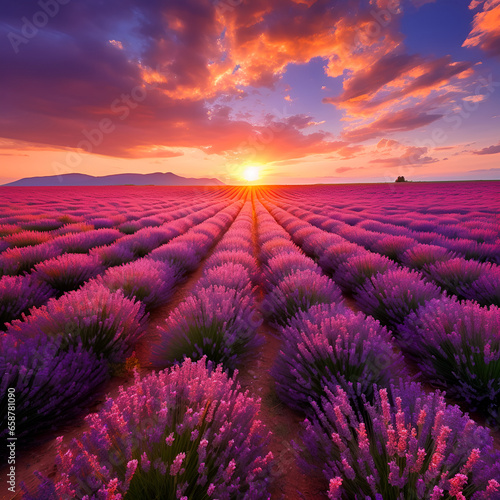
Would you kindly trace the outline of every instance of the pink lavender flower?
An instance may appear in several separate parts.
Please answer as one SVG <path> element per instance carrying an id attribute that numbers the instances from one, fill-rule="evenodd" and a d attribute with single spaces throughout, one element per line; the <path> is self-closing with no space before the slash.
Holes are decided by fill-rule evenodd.
<path id="1" fill-rule="evenodd" d="M 451 397 L 466 401 L 471 408 L 492 409 L 497 408 L 500 401 L 500 309 L 492 306 L 489 310 L 471 302 L 460 302 L 451 299 L 431 300 L 409 316 L 401 329 L 401 345 L 407 354 L 416 361 L 423 374 L 435 384 L 446 389 L 447 394 Z"/>
<path id="2" fill-rule="evenodd" d="M 112 291 L 122 290 L 125 297 L 135 299 L 141 301 L 144 305 L 147 312 L 166 303 L 171 297 L 174 291 L 177 281 L 176 270 L 165 263 L 144 258 L 121 266 L 110 268 L 101 276 L 97 280 Z"/>
<path id="3" fill-rule="evenodd" d="M 343 389 L 337 387 L 335 391 L 328 391 L 320 404 L 313 403 L 316 415 L 305 421 L 303 439 L 306 448 L 301 453 L 300 464 L 307 470 L 313 468 L 322 470 L 329 484 L 333 498 L 412 498 L 417 494 L 419 498 L 440 498 L 440 494 L 451 495 L 465 494 L 464 498 L 488 499 L 487 487 L 495 488 L 493 481 L 500 471 L 500 455 L 494 451 L 493 442 L 488 430 L 478 426 L 456 406 L 448 406 L 440 392 L 426 394 L 415 383 L 401 383 L 397 387 L 392 385 L 386 389 L 378 389 L 373 404 L 366 403 L 362 421 L 356 413 Z M 364 427 L 371 430 L 365 437 L 360 438 Z M 426 412 L 425 418 L 421 412 L 423 408 Z M 465 472 L 468 463 L 471 467 Z"/>
<path id="4" fill-rule="evenodd" d="M 122 291 L 112 292 L 102 285 L 95 283 L 90 283 L 79 290 L 67 293 L 58 299 L 50 299 L 47 305 L 31 311 L 30 315 L 21 320 L 15 320 L 8 326 L 7 334 L 19 339 L 34 337 L 38 332 L 42 332 L 52 337 L 63 337 L 63 345 L 77 345 L 81 343 L 83 347 L 107 358 L 110 362 L 115 363 L 123 362 L 131 352 L 135 344 L 145 334 L 145 317 L 141 304 L 125 298 Z"/>
<path id="5" fill-rule="evenodd" d="M 302 271 L 297 271 L 284 278 L 267 296 L 262 306 L 263 311 L 275 324 L 283 326 L 287 324 L 291 318 L 301 311 L 305 311 L 312 306 L 319 304 L 343 303 L 343 299 L 340 290 L 334 282 L 327 277 L 310 270 L 304 270 Z"/>
<path id="6" fill-rule="evenodd" d="M 67 446 L 59 441 L 58 469 L 61 475 L 54 479 L 44 478 L 36 496 L 25 495 L 28 500 L 35 498 L 47 498 L 47 492 L 70 492 L 57 496 L 62 499 L 91 498 L 112 485 L 116 494 L 132 498 L 160 498 L 167 492 L 189 498 L 202 498 L 206 496 L 223 499 L 238 498 L 249 500 L 269 498 L 268 487 L 273 455 L 265 452 L 271 435 L 257 418 L 260 407 L 259 401 L 240 391 L 238 384 L 219 367 L 208 370 L 203 359 L 194 364 L 189 360 L 171 370 L 150 375 L 142 379 L 136 374 L 135 383 L 126 390 L 122 389 L 115 399 L 108 399 L 98 414 L 91 414 L 86 418 L 89 428 L 79 440 L 75 439 Z M 176 434 L 176 438 L 170 446 L 165 443 L 165 435 Z M 193 441 L 188 438 L 195 429 L 200 430 L 198 438 Z M 178 423 L 183 425 L 181 434 L 177 434 Z M 108 457 L 113 449 L 113 461 Z M 137 466 L 140 457 L 141 467 Z"/>
<path id="7" fill-rule="evenodd" d="M 393 327 L 403 322 L 406 317 L 413 311 L 430 300 L 441 297 L 441 292 L 436 285 L 426 282 L 418 272 L 402 269 L 390 270 L 373 277 L 362 286 L 357 289 L 355 299 L 362 311 L 373 316 L 384 324 Z"/>
<path id="8" fill-rule="evenodd" d="M 194 295 L 189 297 L 174 310 L 167 319 L 165 325 L 158 328 L 162 339 L 152 347 L 152 363 L 156 366 L 162 367 L 181 362 L 184 358 L 199 359 L 205 355 L 212 361 L 216 363 L 223 363 L 226 368 L 233 370 L 243 357 L 251 353 L 251 349 L 259 344 L 259 340 L 256 336 L 256 330 L 260 323 L 253 306 L 253 299 L 252 295 L 221 286 L 197 289 Z"/>
<path id="9" fill-rule="evenodd" d="M 333 391 L 336 386 L 342 387 L 347 393 L 354 404 L 361 403 L 361 395 L 371 399 L 375 383 L 382 387 L 389 386 L 395 373 L 405 376 L 406 372 L 401 354 L 394 353 L 392 338 L 385 328 L 377 321 L 360 313 L 356 314 L 347 309 L 342 310 L 339 306 L 314 306 L 306 313 L 298 314 L 291 322 L 291 326 L 281 330 L 284 343 L 271 373 L 276 381 L 276 389 L 279 397 L 291 407 L 310 413 L 312 401 L 320 402 L 326 386 Z"/>
<path id="10" fill-rule="evenodd" d="M 71 254 L 67 253 L 40 263 L 35 266 L 33 275 L 36 279 L 46 283 L 61 294 L 68 291 L 75 290 L 87 281 L 99 275 L 104 271 L 104 267 L 97 256 L 93 256 L 82 254 Z"/>

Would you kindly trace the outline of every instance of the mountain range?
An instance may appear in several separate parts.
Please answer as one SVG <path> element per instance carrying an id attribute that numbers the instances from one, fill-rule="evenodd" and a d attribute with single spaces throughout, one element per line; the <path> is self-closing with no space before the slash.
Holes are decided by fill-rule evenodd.
<path id="1" fill-rule="evenodd" d="M 149 185 L 162 186 L 221 186 L 226 184 L 215 178 L 188 178 L 180 176 L 170 172 L 157 172 L 148 174 L 128 173 L 103 176 L 98 177 L 85 174 L 74 173 L 51 176 L 33 177 L 25 178 L 3 185 L 8 186 L 40 187 L 53 186 L 65 187 L 70 186 L 113 186 L 126 185 L 145 186 Z"/>

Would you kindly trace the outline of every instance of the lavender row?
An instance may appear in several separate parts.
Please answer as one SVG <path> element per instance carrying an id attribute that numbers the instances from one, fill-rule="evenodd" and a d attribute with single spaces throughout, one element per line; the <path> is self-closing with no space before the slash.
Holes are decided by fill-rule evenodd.
<path id="1" fill-rule="evenodd" d="M 435 498 L 463 494 L 465 498 L 495 498 L 500 486 L 496 479 L 500 470 L 500 461 L 493 449 L 493 443 L 488 431 L 478 426 L 461 413 L 458 407 L 447 406 L 441 394 L 437 393 L 427 396 L 418 385 L 403 382 L 408 376 L 400 355 L 394 355 L 391 338 L 386 329 L 373 319 L 347 312 L 339 306 L 314 306 L 295 317 L 289 327 L 283 330 L 286 340 L 273 371 L 277 379 L 277 388 L 282 398 L 295 409 L 305 409 L 308 416 L 304 424 L 303 445 L 295 445 L 306 472 L 313 468 L 323 471 L 329 483 L 329 498 L 376 498 L 380 497 L 411 498 L 417 494 L 421 498 Z M 392 384 L 394 373 L 399 377 L 399 389 Z M 410 436 L 409 425 L 414 427 L 416 432 Z M 420 408 L 420 401 L 425 398 L 427 402 Z"/>
<path id="2" fill-rule="evenodd" d="M 260 402 L 241 391 L 239 385 L 223 371 L 221 366 L 215 368 L 203 358 L 195 363 L 189 359 L 167 371 L 152 374 L 141 379 L 137 374 L 134 385 L 124 390 L 114 399 L 108 398 L 100 412 L 86 417 L 90 429 L 67 446 L 61 437 L 58 442 L 59 455 L 57 462 L 59 476 L 54 479 L 39 475 L 41 486 L 31 495 L 25 487 L 25 499 L 56 498 L 63 500 L 90 498 L 207 498 L 254 500 L 270 499 L 268 488 L 273 453 L 265 453 L 271 435 L 258 419 Z"/>
<path id="3" fill-rule="evenodd" d="M 243 358 L 252 352 L 252 348 L 260 344 L 255 331 L 261 322 L 255 308 L 253 284 L 258 278 L 255 258 L 253 256 L 252 233 L 253 220 L 250 202 L 246 202 L 236 219 L 219 243 L 204 267 L 202 276 L 196 285 L 191 295 L 172 312 L 167 319 L 165 325 L 159 328 L 160 340 L 152 349 L 152 361 L 155 366 L 163 367 L 175 363 L 179 363 L 186 358 L 197 360 L 204 356 L 214 363 L 221 363 L 226 369 L 233 371 Z"/>
<path id="4" fill-rule="evenodd" d="M 274 320 L 284 342 L 272 370 L 278 396 L 292 408 L 310 414 L 312 410 L 311 402 L 320 402 L 326 388 L 343 387 L 359 406 L 362 394 L 370 395 L 375 383 L 385 388 L 392 380 L 392 373 L 406 374 L 402 356 L 394 352 L 391 334 L 379 322 L 360 313 L 355 313 L 344 306 L 339 289 L 330 279 L 321 274 L 320 268 L 291 242 L 289 234 L 281 227 L 260 203 L 255 202 L 258 216 L 259 239 L 262 244 L 261 259 L 264 264 L 265 287 L 267 294 L 264 304 L 264 310 L 281 311 L 281 316 Z"/>
<path id="5" fill-rule="evenodd" d="M 341 240 L 336 244 L 331 244 L 330 235 L 310 226 L 275 206 L 272 212 L 291 232 L 295 240 L 316 254 L 323 269 L 332 272 L 335 281 L 341 283 L 345 291 L 352 293 L 357 304 L 363 312 L 374 317 L 397 334 L 398 345 L 415 360 L 428 380 L 446 390 L 449 396 L 466 402 L 471 410 L 479 409 L 490 415 L 495 425 L 500 422 L 497 409 L 500 402 L 500 338 L 498 338 L 500 311 L 497 307 L 483 308 L 476 303 L 461 302 L 442 293 L 441 289 L 416 271 L 398 267 L 387 258 L 368 253 L 363 249 Z M 433 308 L 437 316 L 417 327 L 419 317 L 425 318 L 433 300 L 441 306 Z"/>
<path id="6" fill-rule="evenodd" d="M 500 267 L 488 262 L 482 263 L 462 257 L 457 257 L 456 253 L 442 246 L 438 246 L 435 241 L 423 244 L 414 239 L 400 235 L 390 235 L 381 237 L 379 233 L 351 227 L 347 230 L 333 226 L 327 217 L 316 215 L 310 218 L 311 214 L 288 205 L 288 210 L 291 214 L 302 213 L 307 215 L 302 219 L 297 218 L 299 224 L 303 224 L 306 237 L 314 232 L 310 229 L 305 229 L 312 226 L 325 229 L 340 237 L 339 241 L 346 240 L 388 258 L 398 264 L 402 264 L 412 269 L 416 269 L 424 273 L 426 277 L 439 285 L 443 291 L 456 295 L 459 299 L 476 300 L 481 306 L 500 305 Z M 500 247 L 496 247 L 491 254 L 494 261 L 500 254 Z M 366 252 L 361 252 L 353 247 L 347 247 L 358 253 L 372 256 Z M 338 270 L 340 274 L 346 270 Z"/>
<path id="7" fill-rule="evenodd" d="M 185 241 L 176 238 L 224 208 L 226 204 L 219 204 L 201 210 L 158 228 L 140 230 L 136 234 L 124 237 L 115 244 L 108 246 L 99 246 L 88 254 L 66 254 L 51 258 L 35 265 L 33 273 L 23 276 L 0 278 L 0 321 L 1 325 L 19 317 L 33 307 L 38 307 L 44 304 L 48 298 L 61 295 L 65 292 L 75 290 L 89 280 L 102 274 L 107 268 L 106 275 L 111 288 L 117 288 L 122 274 L 130 276 L 129 284 L 124 283 L 124 287 L 129 289 L 129 295 L 139 294 L 147 303 L 148 308 L 156 307 L 169 298 L 168 287 L 172 272 L 167 269 L 159 269 L 158 265 L 147 266 L 139 261 L 132 262 L 139 255 L 144 255 L 158 247 L 163 246 L 169 242 L 176 243 L 171 246 L 179 248 L 179 244 L 189 244 Z M 26 247 L 30 257 L 45 256 L 38 253 L 39 247 Z M 128 267 L 112 268 L 126 262 L 131 262 Z M 144 291 L 139 290 L 131 291 L 137 285 L 146 287 Z M 155 290 L 148 299 L 145 294 L 148 290 Z"/>

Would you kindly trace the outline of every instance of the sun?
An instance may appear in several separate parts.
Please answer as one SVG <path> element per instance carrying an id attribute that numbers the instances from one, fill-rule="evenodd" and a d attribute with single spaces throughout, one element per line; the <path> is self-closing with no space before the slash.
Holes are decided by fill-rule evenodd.
<path id="1" fill-rule="evenodd" d="M 252 182 L 256 181 L 259 179 L 260 175 L 259 167 L 255 166 L 247 166 L 243 172 L 242 176 L 245 181 Z"/>

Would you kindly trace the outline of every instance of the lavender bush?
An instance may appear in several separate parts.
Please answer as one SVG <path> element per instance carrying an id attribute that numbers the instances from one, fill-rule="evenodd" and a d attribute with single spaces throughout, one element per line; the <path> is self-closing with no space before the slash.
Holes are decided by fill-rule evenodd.
<path id="1" fill-rule="evenodd" d="M 63 348 L 81 343 L 85 349 L 92 351 L 98 356 L 102 355 L 112 363 L 119 363 L 124 361 L 132 351 L 134 344 L 145 334 L 145 318 L 141 303 L 125 298 L 122 291 L 112 292 L 104 286 L 95 282 L 91 282 L 79 290 L 67 293 L 58 299 L 50 299 L 47 305 L 31 311 L 30 315 L 21 320 L 15 320 L 8 326 L 7 335 L 11 335 L 21 340 L 36 336 L 39 331 L 56 338 L 62 337 Z"/>
<path id="2" fill-rule="evenodd" d="M 61 254 L 61 250 L 50 242 L 34 246 L 19 248 L 10 248 L 4 251 L 0 256 L 0 275 L 19 275 L 32 269 L 36 264 L 55 257 Z"/>
<path id="3" fill-rule="evenodd" d="M 500 405 L 500 309 L 492 306 L 489 310 L 471 302 L 460 302 L 450 299 L 430 301 L 409 316 L 401 329 L 401 343 L 408 355 L 416 361 L 423 374 L 435 384 L 446 389 L 448 396 L 466 401 L 472 409 L 493 410 Z"/>
<path id="4" fill-rule="evenodd" d="M 94 255 L 78 254 L 65 254 L 45 261 L 36 265 L 34 269 L 33 275 L 36 279 L 49 285 L 61 294 L 67 291 L 75 290 L 87 281 L 101 274 L 105 269 L 98 257 Z"/>
<path id="5" fill-rule="evenodd" d="M 36 245 L 44 243 L 48 241 L 52 238 L 49 234 L 43 232 L 33 231 L 21 231 L 6 236 L 2 239 L 11 247 L 15 247 L 19 248 Z"/>
<path id="6" fill-rule="evenodd" d="M 373 277 L 362 286 L 358 288 L 355 294 L 355 300 L 363 312 L 373 316 L 384 324 L 393 328 L 402 323 L 407 316 L 421 305 L 432 299 L 441 297 L 441 291 L 436 285 L 426 282 L 418 272 L 402 269 L 388 271 Z"/>
<path id="7" fill-rule="evenodd" d="M 265 284 L 268 289 L 271 289 L 280 283 L 283 279 L 299 270 L 308 270 L 321 276 L 321 270 L 317 264 L 311 259 L 298 251 L 294 253 L 280 253 L 270 259 L 265 267 L 263 272 L 265 280 Z"/>
<path id="8" fill-rule="evenodd" d="M 46 284 L 33 279 L 33 276 L 16 276 L 15 277 L 5 276 L 0 279 L 0 330 L 5 329 L 5 323 L 21 317 L 22 314 L 28 312 L 30 308 L 41 306 L 51 297 L 55 295 L 55 290 Z"/>
<path id="9" fill-rule="evenodd" d="M 22 343 L 14 336 L 7 335 L 0 338 L 0 371 L 2 375 L 0 382 L 0 437 L 3 441 L 7 434 L 7 410 L 8 388 L 15 389 L 16 409 L 16 427 L 15 434 L 17 438 L 26 437 L 63 421 L 78 411 L 80 406 L 95 395 L 96 388 L 108 378 L 108 364 L 79 345 L 62 348 L 62 338 L 55 338 L 42 333 L 37 333 Z"/>
<path id="10" fill-rule="evenodd" d="M 326 386 L 333 391 L 336 386 L 342 387 L 353 401 L 361 402 L 361 395 L 365 395 L 370 401 L 373 396 L 373 384 L 377 384 L 381 387 L 388 387 L 395 373 L 404 376 L 406 372 L 401 354 L 395 354 L 391 335 L 379 322 L 361 313 L 355 313 L 341 306 L 322 305 L 311 307 L 307 313 L 299 313 L 291 322 L 291 326 L 282 329 L 283 344 L 272 371 L 279 397 L 292 408 L 309 412 L 311 401 L 320 402 Z"/>
<path id="11" fill-rule="evenodd" d="M 342 303 L 343 299 L 340 290 L 331 279 L 325 276 L 319 275 L 316 272 L 309 270 L 297 271 L 283 279 L 267 296 L 262 305 L 262 309 L 265 315 L 277 325 L 283 326 L 287 324 L 292 317 L 300 311 L 305 311 L 314 305 L 321 304 Z"/>
<path id="12" fill-rule="evenodd" d="M 249 294 L 252 290 L 252 285 L 249 271 L 243 265 L 230 262 L 228 263 L 205 269 L 204 274 L 197 283 L 196 287 L 197 289 L 208 288 L 212 286 L 223 286 L 229 289 L 234 289 L 241 293 Z"/>
<path id="13" fill-rule="evenodd" d="M 90 250 L 89 255 L 94 255 L 98 257 L 102 264 L 106 267 L 116 266 L 130 262 L 136 258 L 133 252 L 125 246 L 121 245 L 119 240 L 115 243 L 108 246 L 97 247 Z"/>
<path id="14" fill-rule="evenodd" d="M 454 258 L 456 255 L 447 249 L 440 246 L 423 244 L 419 244 L 412 247 L 405 252 L 402 257 L 401 260 L 404 265 L 412 269 L 421 270 L 426 266 L 441 261 L 446 261 Z"/>
<path id="15" fill-rule="evenodd" d="M 126 298 L 132 298 L 138 300 L 144 304 L 146 312 L 165 304 L 172 297 L 177 281 L 177 270 L 165 263 L 145 258 L 124 265 L 110 268 L 101 276 L 97 280 L 112 291 L 122 290 Z"/>
<path id="16" fill-rule="evenodd" d="M 481 263 L 471 260 L 467 260 L 463 258 L 455 258 L 446 261 L 438 262 L 428 265 L 424 267 L 424 273 L 445 290 L 461 299 L 467 298 L 471 299 L 475 298 L 471 290 L 471 285 L 482 276 L 486 277 L 493 282 L 496 277 L 496 286 L 499 287 L 498 278 L 499 275 L 498 270 L 499 268 L 488 263 Z M 496 270 L 496 276 L 494 274 Z"/>
<path id="17" fill-rule="evenodd" d="M 221 286 L 212 286 L 208 288 L 197 289 L 194 295 L 190 296 L 173 311 L 167 319 L 164 326 L 159 327 L 160 341 L 152 347 L 151 360 L 154 366 L 163 367 L 182 362 L 186 358 L 197 360 L 206 355 L 211 362 L 223 364 L 226 369 L 233 370 L 244 357 L 251 353 L 251 349 L 257 345 L 256 330 L 260 323 L 253 307 L 253 297 L 249 294 Z"/>
<path id="18" fill-rule="evenodd" d="M 122 237 L 122 233 L 115 229 L 100 229 L 98 230 L 94 230 L 65 235 L 58 237 L 53 240 L 54 245 L 60 248 L 62 252 L 69 253 L 87 253 L 92 248 L 110 244 Z"/>
<path id="19" fill-rule="evenodd" d="M 153 260 L 161 261 L 176 268 L 179 277 L 183 277 L 197 268 L 200 262 L 200 258 L 194 248 L 185 241 L 174 241 L 159 247 L 151 252 L 148 257 Z"/>
<path id="20" fill-rule="evenodd" d="M 362 285 L 368 280 L 379 273 L 383 273 L 390 269 L 397 269 L 398 265 L 387 257 L 374 253 L 369 252 L 353 256 L 340 265 L 334 273 L 333 276 L 334 281 L 345 291 L 352 292 Z"/>
<path id="21" fill-rule="evenodd" d="M 344 390 L 338 386 L 335 391 L 327 391 L 321 405 L 314 403 L 315 417 L 305 421 L 303 438 L 305 450 L 302 455 L 302 466 L 308 470 L 310 466 L 322 470 L 329 484 L 328 495 L 329 499 L 398 499 L 423 498 L 433 500 L 450 498 L 465 499 L 497 499 L 500 492 L 500 460 L 493 450 L 493 442 L 487 429 L 478 426 L 456 406 L 448 406 L 440 392 L 426 394 L 414 383 L 402 383 L 397 387 L 379 389 L 372 404 L 366 403 L 364 420 L 357 416 Z"/>
<path id="22" fill-rule="evenodd" d="M 337 270 L 340 265 L 355 255 L 365 254 L 368 252 L 358 245 L 345 241 L 347 242 L 340 243 L 327 248 L 319 260 L 319 264 L 326 273 L 331 274 Z"/>
<path id="23" fill-rule="evenodd" d="M 182 366 L 141 379 L 136 375 L 134 386 L 122 390 L 114 400 L 109 398 L 100 412 L 86 417 L 91 430 L 85 432 L 80 440 L 73 440 L 67 451 L 60 437 L 58 467 L 61 472 L 60 478 L 55 480 L 45 478 L 35 496 L 25 495 L 26 500 L 37 498 L 57 498 L 63 500 L 90 498 L 160 498 L 168 500 L 214 498 L 221 499 L 263 500 L 269 498 L 268 485 L 273 456 L 265 450 L 271 437 L 258 418 L 260 402 L 241 392 L 237 383 L 219 368 L 208 371 L 204 359 L 196 363 L 186 360 Z"/>
<path id="24" fill-rule="evenodd" d="M 417 241 L 414 239 L 406 236 L 388 235 L 376 242 L 371 248 L 372 251 L 382 254 L 397 262 L 401 262 L 402 257 L 405 252 L 417 245 Z"/>

